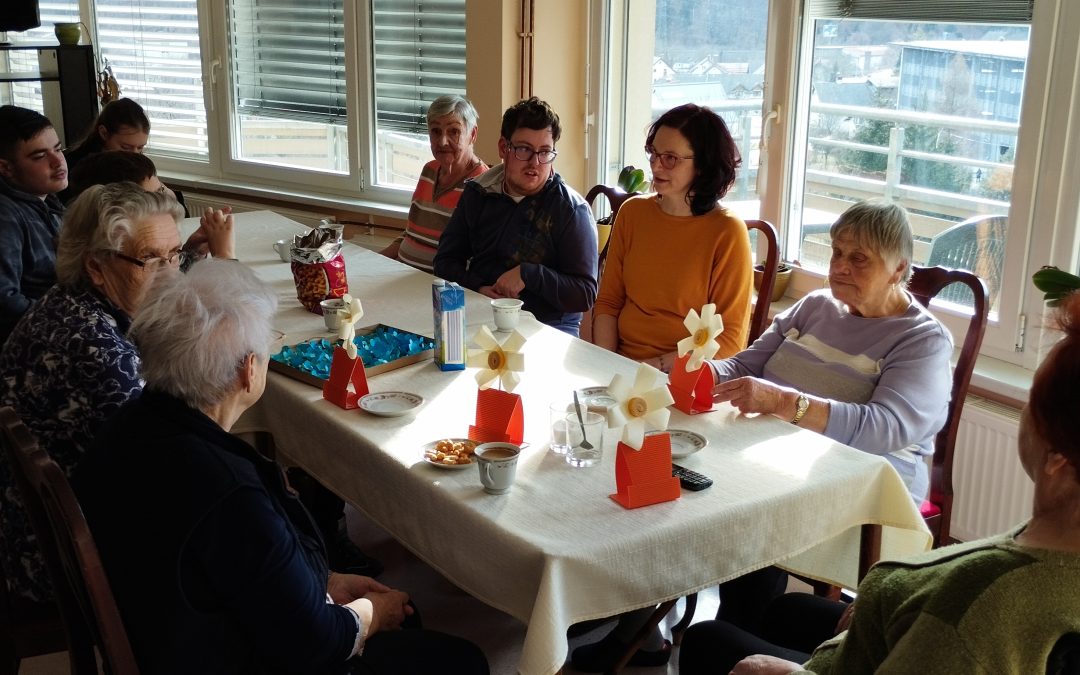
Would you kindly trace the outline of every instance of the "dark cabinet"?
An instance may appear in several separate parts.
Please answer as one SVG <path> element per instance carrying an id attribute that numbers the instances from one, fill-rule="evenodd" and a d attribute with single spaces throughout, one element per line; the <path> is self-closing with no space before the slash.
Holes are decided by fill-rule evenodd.
<path id="1" fill-rule="evenodd" d="M 39 83 L 43 110 L 53 123 L 65 145 L 73 143 L 84 135 L 98 114 L 98 102 L 96 90 L 96 70 L 92 45 L 37 45 L 9 44 L 0 46 L 0 88 L 6 83 L 24 82 Z"/>

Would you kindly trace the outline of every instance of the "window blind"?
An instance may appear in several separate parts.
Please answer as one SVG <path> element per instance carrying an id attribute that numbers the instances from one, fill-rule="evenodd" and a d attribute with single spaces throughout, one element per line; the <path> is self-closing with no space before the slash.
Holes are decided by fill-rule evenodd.
<path id="1" fill-rule="evenodd" d="M 926 21 L 937 23 L 962 22 L 997 23 L 1031 23 L 1034 0 L 806 0 L 813 18 L 839 18 Z"/>
<path id="2" fill-rule="evenodd" d="M 197 8 L 197 0 L 95 0 L 99 54 L 110 64 L 124 96 L 133 99 L 143 106 L 152 124 L 149 148 L 155 152 L 205 159 L 208 153 Z"/>
<path id="3" fill-rule="evenodd" d="M 324 123 L 344 124 L 346 115 L 346 78 L 344 20 L 344 0 L 233 0 L 230 4 L 230 44 L 232 55 L 233 83 L 238 113 Z"/>
<path id="4" fill-rule="evenodd" d="M 465 0 L 374 0 L 372 7 L 373 44 L 375 71 L 376 120 L 379 128 L 427 134 L 426 111 L 432 100 L 446 94 L 465 95 Z"/>

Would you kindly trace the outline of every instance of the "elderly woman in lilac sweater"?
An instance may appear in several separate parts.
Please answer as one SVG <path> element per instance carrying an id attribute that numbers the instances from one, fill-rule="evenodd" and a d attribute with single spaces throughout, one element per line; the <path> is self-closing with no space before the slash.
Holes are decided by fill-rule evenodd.
<path id="1" fill-rule="evenodd" d="M 945 422 L 951 386 L 952 339 L 947 329 L 904 289 L 911 273 L 913 240 L 905 209 L 894 204 L 859 202 L 844 212 L 830 230 L 833 251 L 829 271 L 829 289 L 811 293 L 774 319 L 772 326 L 749 348 L 728 359 L 711 362 L 720 382 L 714 388 L 715 401 L 728 401 L 745 413 L 768 413 L 866 452 L 884 456 L 897 470 L 917 502 L 924 498 L 929 486 L 927 457 L 933 453 L 933 438 Z"/>
<path id="2" fill-rule="evenodd" d="M 830 230 L 833 251 L 829 271 L 830 289 L 811 293 L 776 318 L 770 328 L 749 348 L 727 359 L 710 362 L 717 375 L 714 400 L 730 402 L 744 413 L 771 414 L 866 452 L 884 456 L 898 471 L 916 502 L 921 502 L 930 487 L 926 456 L 933 454 L 933 438 L 945 422 L 951 386 L 952 339 L 948 331 L 904 289 L 911 274 L 913 238 L 905 209 L 894 204 L 859 202 L 844 212 Z M 720 585 L 721 608 L 718 617 L 753 632 L 767 602 L 785 588 L 786 574 L 772 566 Z M 618 627 L 600 642 L 577 648 L 572 655 L 575 668 L 587 672 L 603 672 L 622 653 L 653 609 L 649 608 L 621 615 Z M 632 658 L 630 665 L 660 665 L 667 661 L 671 650 L 656 630 Z"/>

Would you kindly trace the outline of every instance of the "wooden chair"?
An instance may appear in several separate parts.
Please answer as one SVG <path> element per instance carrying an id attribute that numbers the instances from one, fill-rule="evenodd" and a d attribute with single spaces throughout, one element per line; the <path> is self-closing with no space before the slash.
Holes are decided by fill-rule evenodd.
<path id="1" fill-rule="evenodd" d="M 748 340 L 748 346 L 753 344 L 769 325 L 769 310 L 773 288 L 775 283 L 779 253 L 776 230 L 772 224 L 764 220 L 746 220 L 748 230 L 757 230 L 766 238 L 767 252 L 763 267 L 762 279 L 758 291 L 754 309 L 749 327 Z"/>
<path id="2" fill-rule="evenodd" d="M 138 669 L 95 544 L 79 505 L 63 471 L 38 445 L 12 409 L 7 407 L 0 409 L 0 443 L 11 457 L 16 481 L 46 561 L 70 643 L 72 671 L 75 675 L 98 674 L 97 664 L 93 654 L 93 644 L 98 646 L 107 673 L 114 675 L 138 675 Z"/>
<path id="3" fill-rule="evenodd" d="M 973 309 L 965 339 L 953 371 L 953 385 L 945 424 L 935 437 L 935 448 L 931 472 L 929 498 L 922 503 L 920 510 L 934 537 L 935 546 L 947 545 L 949 541 L 953 496 L 952 466 L 957 433 L 962 411 L 974 366 L 982 341 L 987 321 L 989 300 L 986 282 L 971 272 L 940 267 L 914 267 L 908 289 L 921 304 L 928 307 L 931 299 L 953 283 L 961 283 L 971 290 Z"/>
<path id="4" fill-rule="evenodd" d="M 597 279 L 598 285 L 602 275 L 610 242 L 610 237 L 616 216 L 623 203 L 628 199 L 639 194 L 638 192 L 628 193 L 620 188 L 599 184 L 590 189 L 585 198 L 592 207 L 598 195 L 606 196 L 611 211 L 607 223 L 597 223 L 598 251 Z M 580 330 L 580 338 L 592 343 L 592 327 L 593 313 L 591 308 L 583 314 Z"/>

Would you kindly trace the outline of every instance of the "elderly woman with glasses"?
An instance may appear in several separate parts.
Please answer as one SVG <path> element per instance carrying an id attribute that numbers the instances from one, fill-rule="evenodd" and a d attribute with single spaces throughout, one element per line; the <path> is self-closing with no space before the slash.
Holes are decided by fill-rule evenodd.
<path id="1" fill-rule="evenodd" d="M 719 338 L 721 357 L 733 355 L 746 345 L 752 280 L 752 261 L 746 224 L 719 202 L 733 183 L 740 160 L 738 150 L 723 120 L 710 109 L 687 103 L 664 113 L 650 128 L 645 145 L 651 168 L 654 194 L 632 198 L 623 204 L 614 223 L 607 259 L 594 309 L 593 336 L 596 344 L 669 373 L 675 359 L 677 342 L 687 335 L 683 322 L 689 310 L 701 311 L 702 305 L 713 303 L 725 326 Z"/>
<path id="2" fill-rule="evenodd" d="M 477 132 L 478 113 L 468 99 L 457 95 L 446 95 L 433 100 L 427 112 L 427 122 L 431 152 L 434 158 L 424 166 L 413 194 L 407 225 L 403 234 L 381 253 L 427 272 L 432 271 L 434 257 L 442 234 L 463 192 L 465 181 L 476 177 L 490 168 L 473 153 Z"/>
<path id="3" fill-rule="evenodd" d="M 464 673 L 487 674 L 486 660 L 476 647 L 458 638 L 419 629 L 396 630 L 415 616 L 407 595 L 366 577 L 329 572 L 322 542 L 311 518 L 286 485 L 281 469 L 228 431 L 242 413 L 262 396 L 270 352 L 280 347 L 281 334 L 270 326 L 278 304 L 274 290 L 239 263 L 211 260 L 197 263 L 191 274 L 158 278 L 133 319 L 129 334 L 143 356 L 140 371 L 146 382 L 144 395 L 127 403 L 102 430 L 76 477 L 76 486 L 142 673 Z"/>
<path id="4" fill-rule="evenodd" d="M 173 198 L 147 191 L 130 182 L 89 188 L 67 210 L 58 243 L 56 263 L 57 282 L 20 320 L 0 352 L 0 405 L 12 406 L 46 451 L 69 473 L 77 465 L 101 424 L 125 402 L 140 393 L 139 354 L 126 335 L 133 313 L 138 309 L 153 278 L 177 271 L 183 257 L 177 224 L 184 211 Z M 42 560 L 15 490 L 9 467 L 0 454 L 0 527 L 3 570 L 15 595 L 34 601 L 46 601 L 52 597 Z"/>

